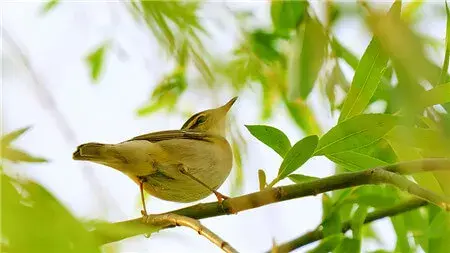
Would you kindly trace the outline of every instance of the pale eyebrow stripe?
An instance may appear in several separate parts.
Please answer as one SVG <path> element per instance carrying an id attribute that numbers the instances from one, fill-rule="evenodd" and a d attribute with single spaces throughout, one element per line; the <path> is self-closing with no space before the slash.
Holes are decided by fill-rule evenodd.
<path id="1" fill-rule="evenodd" d="M 181 129 L 190 129 L 188 128 L 192 127 L 192 124 L 191 123 L 196 121 L 201 114 L 201 112 L 197 113 L 192 116 L 185 122 Z"/>

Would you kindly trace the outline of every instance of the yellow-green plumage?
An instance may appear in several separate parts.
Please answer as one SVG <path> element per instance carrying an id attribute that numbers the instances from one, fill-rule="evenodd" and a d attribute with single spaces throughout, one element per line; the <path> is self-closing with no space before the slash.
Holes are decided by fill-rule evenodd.
<path id="1" fill-rule="evenodd" d="M 144 189 L 150 194 L 161 199 L 178 202 L 190 202 L 202 199 L 210 195 L 211 191 L 186 175 L 180 172 L 181 167 L 187 171 L 193 176 L 215 190 L 221 186 L 228 176 L 232 167 L 232 154 L 230 146 L 224 136 L 226 115 L 236 98 L 232 98 L 225 106 L 214 109 L 204 111 L 194 115 L 184 124 L 181 130 L 173 130 L 157 132 L 139 136 L 127 141 L 116 144 L 87 143 L 79 146 L 72 156 L 76 160 L 84 160 L 94 162 L 108 166 L 123 172 L 136 182 L 143 182 Z"/>

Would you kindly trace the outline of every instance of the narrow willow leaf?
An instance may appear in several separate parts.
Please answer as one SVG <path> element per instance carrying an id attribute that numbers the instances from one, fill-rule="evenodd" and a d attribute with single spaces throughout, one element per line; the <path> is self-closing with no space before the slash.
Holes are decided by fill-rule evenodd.
<path id="1" fill-rule="evenodd" d="M 335 153 L 326 155 L 326 157 L 337 164 L 341 165 L 346 169 L 352 171 L 358 171 L 376 167 L 388 165 L 388 163 L 375 157 L 370 156 L 366 154 L 361 153 L 354 151 L 346 151 L 344 152 Z"/>
<path id="2" fill-rule="evenodd" d="M 289 30 L 296 28 L 303 18 L 305 11 L 309 2 L 305 1 L 281 0 L 283 1 L 272 1 L 270 9 L 272 21 L 274 27 L 277 33 L 284 35 L 288 35 Z"/>
<path id="3" fill-rule="evenodd" d="M 430 217 L 430 223 L 427 230 L 424 231 L 425 234 L 428 235 L 428 252 L 444 253 L 448 252 L 450 245 L 450 214 L 442 210 L 436 210 L 437 213 L 432 217 Z"/>
<path id="4" fill-rule="evenodd" d="M 447 79 L 448 72 L 450 53 L 450 10 L 449 10 L 447 1 L 445 1 L 446 16 L 447 20 L 446 27 L 446 43 L 444 60 L 438 84 L 440 84 L 450 81 L 448 80 Z"/>
<path id="5" fill-rule="evenodd" d="M 411 245 L 409 244 L 408 237 L 408 231 L 406 227 L 407 221 L 405 221 L 405 217 L 403 215 L 399 215 L 397 216 L 391 217 L 391 219 L 395 232 L 397 236 L 396 248 L 394 252 L 412 252 Z"/>
<path id="6" fill-rule="evenodd" d="M 311 250 L 307 251 L 307 253 L 315 253 L 332 252 L 341 242 L 344 236 L 341 234 L 334 234 L 323 239 L 317 247 Z"/>
<path id="7" fill-rule="evenodd" d="M 46 2 L 42 8 L 42 13 L 47 13 L 56 7 L 60 2 L 59 0 L 50 0 Z"/>
<path id="8" fill-rule="evenodd" d="M 420 1 L 414 1 L 406 3 L 404 3 L 404 6 L 403 6 L 401 15 L 402 19 L 408 22 L 414 22 L 414 18 L 417 18 L 418 15 L 416 15 L 418 11 L 420 11 L 422 6 L 423 6 L 424 1 L 422 0 L 418 0 Z"/>
<path id="9" fill-rule="evenodd" d="M 39 163 L 43 163 L 48 162 L 48 160 L 44 158 L 38 157 L 33 156 L 21 150 L 15 149 L 14 149 L 10 147 L 2 149 L 0 154 L 2 158 L 13 162 L 22 162 Z"/>
<path id="10" fill-rule="evenodd" d="M 350 90 L 348 93 L 339 118 L 339 122 L 358 114 L 362 113 L 369 103 L 376 90 L 385 70 L 387 66 L 388 56 L 382 50 L 379 41 L 375 38 L 373 38 L 362 57 L 356 70 L 355 73 Z"/>
<path id="11" fill-rule="evenodd" d="M 335 249 L 334 253 L 357 253 L 361 252 L 360 250 L 361 244 L 361 240 L 357 239 L 347 238 L 346 236 L 341 242 L 339 246 Z"/>
<path id="12" fill-rule="evenodd" d="M 355 203 L 361 205 L 363 205 L 376 208 L 386 208 L 391 207 L 393 202 L 394 203 L 398 201 L 398 196 L 394 195 L 382 194 L 379 193 L 381 192 L 369 192 L 371 193 L 357 194 L 355 193 L 356 196 L 348 199 L 345 203 Z M 380 191 L 380 189 L 377 190 Z"/>
<path id="13" fill-rule="evenodd" d="M 368 24 L 374 35 L 380 42 L 381 46 L 385 52 L 387 52 L 391 59 L 404 69 L 409 77 L 415 80 L 427 79 L 432 84 L 436 84 L 439 80 L 440 72 L 433 67 L 432 63 L 426 56 L 423 42 L 411 28 L 400 17 L 401 2 L 395 1 L 388 15 L 380 15 L 373 12 L 368 16 Z"/>
<path id="14" fill-rule="evenodd" d="M 397 124 L 398 118 L 394 116 L 385 114 L 363 114 L 351 118 L 338 124 L 321 137 L 315 155 L 327 155 L 357 149 L 373 143 L 379 140 Z"/>
<path id="15" fill-rule="evenodd" d="M 450 146 L 448 138 L 442 133 L 440 131 L 416 127 L 396 126 L 393 130 L 386 135 L 386 139 L 391 142 L 396 142 L 401 143 L 405 145 L 419 149 L 421 154 L 425 157 L 450 157 Z"/>
<path id="16" fill-rule="evenodd" d="M 445 83 L 447 84 L 442 84 L 435 87 L 421 94 L 419 103 L 422 107 L 426 107 L 439 104 L 449 103 L 450 101 L 450 83 Z"/>
<path id="17" fill-rule="evenodd" d="M 107 44 L 104 44 L 100 46 L 86 57 L 86 61 L 88 64 L 90 69 L 92 81 L 97 82 L 103 70 L 105 54 L 107 48 Z"/>
<path id="18" fill-rule="evenodd" d="M 422 155 L 420 154 L 420 150 L 409 145 L 406 145 L 403 143 L 392 141 L 390 141 L 390 144 L 397 156 L 400 162 L 418 160 L 423 159 Z M 435 173 L 417 173 L 412 176 L 417 183 L 421 186 L 433 191 L 434 192 L 439 194 L 443 194 L 443 190 L 440 186 L 438 179 L 435 177 Z"/>
<path id="19" fill-rule="evenodd" d="M 231 181 L 230 192 L 231 196 L 235 196 L 241 193 L 243 187 L 244 179 L 243 164 L 243 160 L 242 156 L 246 154 L 243 153 L 245 148 L 246 143 L 241 143 L 236 139 L 240 137 L 236 137 L 232 135 L 232 138 L 231 145 L 233 152 L 232 152 L 234 160 L 233 161 L 234 168 L 233 169 L 233 178 Z"/>
<path id="20" fill-rule="evenodd" d="M 298 72 L 299 76 L 299 95 L 302 99 L 306 100 L 312 89 L 323 63 L 327 47 L 327 38 L 323 26 L 314 18 L 306 16 L 306 21 L 301 52 L 301 54 L 299 58 L 300 62 L 299 66 L 300 68 Z M 289 85 L 295 85 L 294 83 Z"/>
<path id="21" fill-rule="evenodd" d="M 92 233 L 87 230 L 85 224 L 76 219 L 58 199 L 46 189 L 34 182 L 13 179 L 2 173 L 0 178 L 1 182 L 2 210 L 2 237 L 7 238 L 7 242 L 3 242 L 2 249 L 4 253 L 6 248 L 15 250 L 7 252 L 71 252 L 100 253 L 99 245 Z M 19 228 L 27 227 L 26 232 L 20 230 Z M 116 231 L 108 231 L 112 234 Z"/>
<path id="22" fill-rule="evenodd" d="M 296 170 L 312 157 L 318 143 L 318 138 L 315 134 L 304 138 L 295 144 L 289 151 L 286 155 L 279 169 L 278 176 L 277 175 L 278 181 L 286 177 L 290 174 Z"/>
<path id="23" fill-rule="evenodd" d="M 331 47 L 336 55 L 338 57 L 342 59 L 351 67 L 356 70 L 359 64 L 359 61 L 357 56 L 356 56 L 346 48 L 338 41 L 335 39 L 334 38 L 331 42 Z"/>
<path id="24" fill-rule="evenodd" d="M 353 232 L 353 238 L 358 240 L 361 239 L 362 235 L 362 227 L 364 223 L 364 221 L 368 213 L 368 207 L 363 205 L 360 205 L 356 210 L 351 220 L 351 228 Z"/>
<path id="25" fill-rule="evenodd" d="M 438 238 L 442 236 L 442 235 L 446 233 L 450 233 L 450 215 L 446 212 L 443 210 L 437 214 L 433 219 L 430 224 L 428 228 L 427 235 L 431 238 Z"/>
<path id="26" fill-rule="evenodd" d="M 2 148 L 5 148 L 10 145 L 10 143 L 19 137 L 31 128 L 29 126 L 11 132 L 1 137 L 0 141 Z"/>
<path id="27" fill-rule="evenodd" d="M 287 152 L 291 149 L 291 145 L 289 140 L 287 136 L 280 130 L 276 128 L 270 126 L 260 125 L 246 125 L 246 127 L 252 135 L 278 153 L 283 159 Z"/>
<path id="28" fill-rule="evenodd" d="M 299 174 L 292 174 L 287 177 L 291 180 L 291 181 L 297 184 L 316 180 L 321 178 L 315 177 Z"/>
<path id="29" fill-rule="evenodd" d="M 431 251 L 428 251 L 428 239 L 426 235 L 425 237 L 425 234 L 429 226 L 429 224 L 428 220 L 429 216 L 427 212 L 422 212 L 425 210 L 417 209 L 416 210 L 412 210 L 403 214 L 408 222 L 407 225 L 409 231 L 416 237 L 414 239 L 417 245 L 418 243 L 426 253 Z"/>
<path id="30" fill-rule="evenodd" d="M 291 116 L 294 120 L 298 127 L 303 130 L 306 134 L 311 135 L 318 135 L 322 132 L 318 123 L 315 116 L 309 106 L 303 100 L 299 99 L 293 101 L 289 101 L 286 99 L 284 99 L 285 104 Z"/>
<path id="31" fill-rule="evenodd" d="M 266 182 L 266 175 L 264 171 L 265 170 L 259 169 L 258 171 L 259 187 L 260 191 L 261 191 L 265 188 L 267 183 Z"/>

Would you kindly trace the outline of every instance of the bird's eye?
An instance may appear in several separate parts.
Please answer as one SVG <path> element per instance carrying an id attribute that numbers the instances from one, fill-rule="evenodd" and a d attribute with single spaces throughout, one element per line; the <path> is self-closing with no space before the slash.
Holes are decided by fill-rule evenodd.
<path id="1" fill-rule="evenodd" d="M 199 116 L 196 121 L 196 125 L 198 125 L 204 123 L 206 121 L 206 117 L 202 115 L 203 116 Z"/>

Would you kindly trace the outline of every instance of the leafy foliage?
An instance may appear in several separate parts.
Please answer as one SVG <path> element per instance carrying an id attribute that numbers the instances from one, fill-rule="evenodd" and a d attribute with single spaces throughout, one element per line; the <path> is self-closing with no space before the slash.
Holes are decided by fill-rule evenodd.
<path id="1" fill-rule="evenodd" d="M 0 154 L 0 158 L 8 160 L 12 162 L 31 162 L 40 163 L 47 162 L 46 158 L 37 157 L 29 154 L 23 150 L 17 149 L 11 146 L 11 143 L 22 135 L 30 129 L 30 127 L 26 127 L 14 131 L 7 134 L 3 136 L 0 140 L 1 145 Z"/>
<path id="2" fill-rule="evenodd" d="M 16 180 L 2 173 L 1 174 L 1 181 L 2 211 L 1 215 L 2 221 L 2 243 L 5 248 L 12 252 L 100 252 L 94 238 L 83 225 L 67 211 L 53 195 L 40 185 L 34 182 L 24 182 Z"/>

